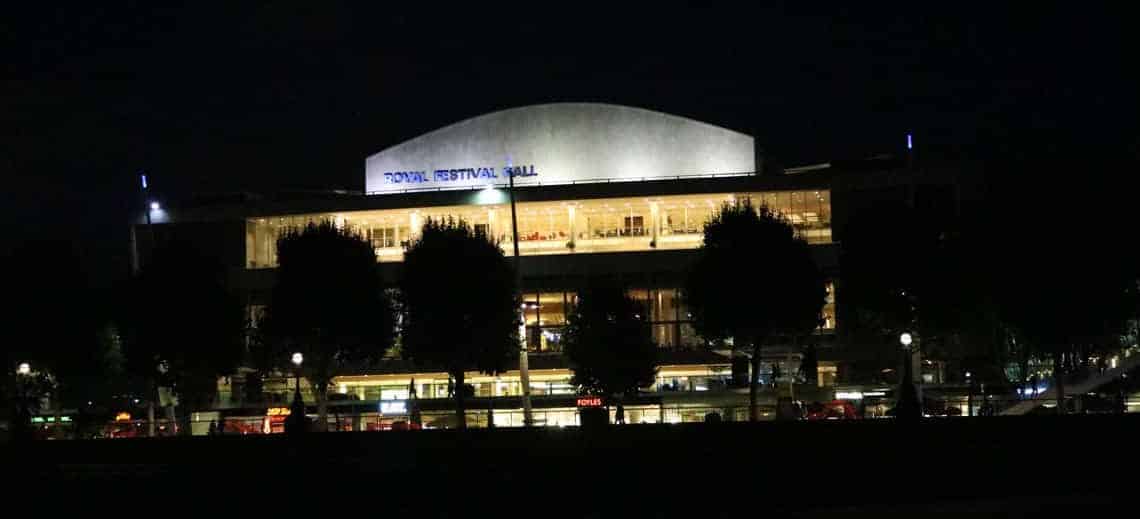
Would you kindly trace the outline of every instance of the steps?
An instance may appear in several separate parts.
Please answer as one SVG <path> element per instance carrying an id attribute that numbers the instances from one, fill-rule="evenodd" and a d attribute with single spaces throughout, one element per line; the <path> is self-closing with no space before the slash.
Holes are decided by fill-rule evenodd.
<path id="1" fill-rule="evenodd" d="M 1084 394 L 1118 379 L 1123 374 L 1140 365 L 1140 355 L 1134 354 L 1119 361 L 1116 368 L 1108 369 L 1101 374 L 1087 379 L 1079 383 L 1066 385 L 1066 393 L 1070 395 Z M 1022 401 L 1002 411 L 1000 415 L 1017 416 L 1024 415 L 1043 404 L 1056 401 L 1056 387 L 1054 386 L 1034 398 Z"/>

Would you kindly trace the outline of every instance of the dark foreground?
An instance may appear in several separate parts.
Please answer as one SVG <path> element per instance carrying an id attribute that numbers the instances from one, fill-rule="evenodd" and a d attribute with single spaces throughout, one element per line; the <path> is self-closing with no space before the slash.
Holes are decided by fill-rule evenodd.
<path id="1" fill-rule="evenodd" d="M 85 496 L 101 507 L 113 502 L 120 513 L 150 501 L 210 515 L 237 504 L 280 513 L 316 508 L 330 515 L 362 512 L 388 516 L 500 516 L 569 517 L 648 516 L 913 517 L 917 514 L 936 517 L 1098 516 L 1109 513 L 1133 515 L 1137 507 L 1128 500 L 1140 459 L 1140 421 L 1133 415 L 932 420 L 909 426 L 886 422 L 840 422 L 629 426 L 589 432 L 576 429 L 435 431 L 311 435 L 300 439 L 275 436 L 35 443 L 0 447 L 17 477 L 16 487 L 31 503 L 55 496 Z"/>

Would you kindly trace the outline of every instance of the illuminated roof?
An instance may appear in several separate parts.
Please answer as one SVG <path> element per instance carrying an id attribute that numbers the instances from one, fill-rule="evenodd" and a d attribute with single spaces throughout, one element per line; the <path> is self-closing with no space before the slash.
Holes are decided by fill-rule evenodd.
<path id="1" fill-rule="evenodd" d="M 381 151 L 366 159 L 366 192 L 375 193 L 506 184 L 508 171 L 514 171 L 517 185 L 578 183 L 591 181 L 657 179 L 680 176 L 753 172 L 756 166 L 752 136 L 686 118 L 638 108 L 598 103 L 558 103 L 521 107 L 490 113 L 455 123 Z"/>

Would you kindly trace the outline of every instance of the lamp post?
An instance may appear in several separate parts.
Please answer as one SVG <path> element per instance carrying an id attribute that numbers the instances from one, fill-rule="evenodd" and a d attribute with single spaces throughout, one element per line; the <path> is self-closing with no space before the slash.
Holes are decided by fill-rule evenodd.
<path id="1" fill-rule="evenodd" d="M 532 408 L 530 394 L 529 369 L 528 346 L 525 333 L 525 314 L 521 318 L 522 323 L 521 346 L 519 353 L 519 365 L 521 392 L 521 398 L 523 410 L 524 427 L 530 428 L 533 424 Z M 510 170 L 506 172 L 508 179 L 508 190 L 511 213 L 513 246 L 513 252 L 516 281 L 516 291 L 521 291 L 521 271 L 517 217 L 513 177 L 515 172 Z"/>
<path id="2" fill-rule="evenodd" d="M 295 390 L 294 401 L 303 401 L 299 390 L 300 386 L 300 373 L 303 360 L 303 354 L 299 352 L 294 352 L 291 357 L 291 361 L 295 368 Z"/>
<path id="3" fill-rule="evenodd" d="M 904 358 L 903 375 L 907 381 L 913 382 L 913 354 L 910 348 L 913 342 L 913 338 L 911 334 L 907 332 L 902 332 L 899 337 L 900 345 L 901 343 L 905 356 Z"/>
<path id="4" fill-rule="evenodd" d="M 28 379 L 31 375 L 31 365 L 25 361 L 17 365 L 16 373 L 17 397 L 18 398 L 16 423 L 13 424 L 13 431 L 17 432 L 17 437 L 21 438 L 28 433 L 31 422 L 30 410 L 28 404 Z"/>
<path id="5" fill-rule="evenodd" d="M 290 408 L 290 412 L 286 419 L 285 430 L 287 434 L 295 434 L 303 432 L 307 429 L 307 421 L 305 411 L 305 405 L 300 390 L 300 379 L 301 367 L 304 359 L 302 353 L 296 352 L 292 354 L 290 359 L 295 368 L 295 387 L 294 398 Z"/>
<path id="6" fill-rule="evenodd" d="M 895 411 L 896 418 L 900 420 L 916 420 L 922 417 L 922 406 L 913 383 L 911 346 L 914 340 L 910 333 L 904 332 L 899 335 L 899 340 L 906 355 L 899 387 Z"/>
<path id="7" fill-rule="evenodd" d="M 973 414 L 972 400 L 973 394 L 973 390 L 972 373 L 966 370 L 965 375 L 967 386 L 967 416 L 972 418 Z"/>
<path id="8" fill-rule="evenodd" d="M 18 364 L 16 372 L 17 376 L 17 380 L 18 396 L 21 408 L 25 407 L 28 394 L 28 379 L 31 375 L 31 365 L 27 362 L 22 362 Z"/>

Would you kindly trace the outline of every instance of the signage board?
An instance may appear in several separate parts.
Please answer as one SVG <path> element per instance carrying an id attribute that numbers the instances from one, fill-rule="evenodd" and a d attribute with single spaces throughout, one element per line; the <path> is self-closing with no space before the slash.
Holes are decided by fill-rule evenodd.
<path id="1" fill-rule="evenodd" d="M 592 396 L 590 397 L 581 397 L 577 399 L 577 407 L 602 407 L 603 405 L 602 397 Z"/>

